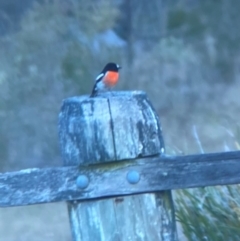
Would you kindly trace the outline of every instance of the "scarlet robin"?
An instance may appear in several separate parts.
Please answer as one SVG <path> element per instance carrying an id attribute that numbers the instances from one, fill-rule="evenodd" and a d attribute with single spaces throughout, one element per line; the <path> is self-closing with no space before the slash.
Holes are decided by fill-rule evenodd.
<path id="1" fill-rule="evenodd" d="M 106 91 L 110 89 L 117 84 L 119 77 L 119 72 L 118 72 L 121 68 L 118 64 L 114 63 L 108 63 L 97 77 L 95 81 L 96 81 L 91 94 L 90 97 L 92 97 L 96 96 L 99 92 Z"/>

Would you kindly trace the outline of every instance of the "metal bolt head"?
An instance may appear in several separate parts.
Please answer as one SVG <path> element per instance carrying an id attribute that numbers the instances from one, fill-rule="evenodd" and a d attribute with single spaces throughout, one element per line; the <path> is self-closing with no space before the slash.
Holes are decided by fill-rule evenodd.
<path id="1" fill-rule="evenodd" d="M 83 189 L 85 189 L 89 184 L 89 180 L 87 176 L 85 175 L 81 175 L 79 176 L 78 177 L 76 183 L 77 183 L 77 187 Z"/>
<path id="2" fill-rule="evenodd" d="M 140 179 L 140 176 L 139 172 L 135 171 L 136 170 L 132 170 L 128 172 L 127 175 L 127 179 L 130 184 L 134 184 L 138 183 Z"/>

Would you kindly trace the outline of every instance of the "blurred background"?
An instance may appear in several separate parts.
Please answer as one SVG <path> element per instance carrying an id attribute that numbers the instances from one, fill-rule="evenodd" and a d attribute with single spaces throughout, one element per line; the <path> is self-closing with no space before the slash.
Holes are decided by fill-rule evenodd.
<path id="1" fill-rule="evenodd" d="M 90 94 L 95 78 L 107 62 L 116 62 L 123 67 L 117 90 L 145 90 L 160 116 L 168 154 L 185 154 L 235 150 L 239 150 L 240 128 L 239 118 L 240 112 L 239 94 L 240 89 L 240 1 L 236 0 L 106 0 L 27 0 L 23 1 L 9 0 L 0 0 L 0 172 L 10 171 L 33 167 L 61 166 L 62 162 L 58 145 L 57 122 L 62 99 L 77 95 Z M 41 240 L 71 240 L 66 207 L 64 203 L 0 209 L 0 240 L 10 241 Z M 199 203 L 192 202 L 191 196 L 219 198 L 220 207 L 226 207 L 226 215 L 233 211 L 231 224 L 236 226 L 229 228 L 230 221 L 212 215 L 218 211 L 208 213 L 202 205 L 199 211 L 208 220 L 224 220 L 224 227 L 235 232 L 240 228 L 240 205 L 237 186 L 231 189 L 215 189 L 191 190 L 177 193 L 177 212 L 182 223 L 190 218 L 192 211 L 186 208 L 199 207 Z M 240 233 L 235 237 L 228 233 L 206 239 L 213 228 L 207 230 L 202 227 L 188 233 L 189 226 L 195 227 L 193 223 L 185 223 L 181 228 L 187 240 L 240 240 Z M 231 197 L 223 201 L 221 195 Z M 203 227 L 209 227 L 211 221 Z M 182 198 L 187 196 L 191 199 Z"/>

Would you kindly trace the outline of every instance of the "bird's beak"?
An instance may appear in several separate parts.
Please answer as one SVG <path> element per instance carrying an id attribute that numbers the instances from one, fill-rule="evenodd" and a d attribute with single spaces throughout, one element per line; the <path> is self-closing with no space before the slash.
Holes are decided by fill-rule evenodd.
<path id="1" fill-rule="evenodd" d="M 121 69 L 123 67 L 119 66 L 118 65 L 118 69 Z"/>

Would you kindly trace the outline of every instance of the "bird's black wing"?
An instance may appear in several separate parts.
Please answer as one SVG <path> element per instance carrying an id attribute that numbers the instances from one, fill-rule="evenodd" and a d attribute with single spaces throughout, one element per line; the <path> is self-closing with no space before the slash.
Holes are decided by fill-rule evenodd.
<path id="1" fill-rule="evenodd" d="M 95 83 L 91 94 L 90 97 L 95 97 L 97 93 L 98 89 L 97 88 L 97 84 L 103 79 L 101 78 L 105 75 L 102 73 L 100 73 L 97 77 L 95 81 Z"/>

